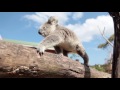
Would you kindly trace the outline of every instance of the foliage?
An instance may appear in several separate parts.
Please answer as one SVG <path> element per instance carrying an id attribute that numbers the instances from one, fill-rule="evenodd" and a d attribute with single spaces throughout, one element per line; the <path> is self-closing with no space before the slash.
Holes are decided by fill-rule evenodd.
<path id="1" fill-rule="evenodd" d="M 90 67 L 97 69 L 96 70 L 108 73 L 112 74 L 111 73 L 111 64 L 110 63 L 106 63 L 102 65 L 94 65 Z"/>
<path id="2" fill-rule="evenodd" d="M 98 71 L 102 71 L 105 72 L 105 65 L 95 65 L 90 67 L 97 69 Z"/>
<path id="3" fill-rule="evenodd" d="M 106 41 L 105 43 L 98 45 L 98 48 L 103 48 L 104 49 L 110 44 Z M 113 34 L 107 39 L 111 42 L 115 41 L 114 40 L 114 34 Z"/>

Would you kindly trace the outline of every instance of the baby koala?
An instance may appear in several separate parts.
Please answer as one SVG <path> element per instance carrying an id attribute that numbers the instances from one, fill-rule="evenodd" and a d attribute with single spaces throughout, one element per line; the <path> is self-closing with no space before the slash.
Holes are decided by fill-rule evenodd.
<path id="1" fill-rule="evenodd" d="M 43 24 L 39 30 L 38 33 L 44 37 L 46 38 L 39 44 L 39 45 L 37 49 L 37 52 L 41 55 L 43 54 L 46 49 L 50 47 L 54 47 L 57 54 L 63 54 L 64 56 L 68 56 L 68 53 L 76 53 L 80 55 L 84 60 L 84 63 L 87 67 L 88 65 L 88 63 L 89 59 L 87 54 L 83 46 L 78 38 L 74 32 L 69 29 L 62 26 L 58 25 L 58 21 L 57 17 L 53 16 L 51 16 L 48 20 L 48 21 Z"/>

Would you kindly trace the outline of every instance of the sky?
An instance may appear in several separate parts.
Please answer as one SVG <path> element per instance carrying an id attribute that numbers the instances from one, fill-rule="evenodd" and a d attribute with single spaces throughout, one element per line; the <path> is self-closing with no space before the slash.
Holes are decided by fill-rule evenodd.
<path id="1" fill-rule="evenodd" d="M 112 34 L 114 33 L 113 24 L 112 18 L 109 16 L 108 12 L 0 12 L 0 38 L 10 39 L 17 40 L 32 42 L 38 43 L 45 38 L 43 38 L 43 37 L 38 34 L 38 30 L 41 25 L 46 22 L 49 17 L 52 16 L 57 16 L 59 21 L 59 24 L 64 26 L 70 29 L 76 33 L 76 34 L 80 39 L 80 41 L 83 45 L 85 49 L 88 54 L 89 58 L 89 63 L 90 65 L 99 64 L 104 64 L 107 57 L 108 59 L 109 55 L 110 51 L 111 53 L 111 47 L 108 48 L 110 49 L 99 49 L 96 47 L 100 44 L 105 42 L 105 41 L 102 36 L 101 37 L 100 31 L 103 31 L 105 27 L 105 36 L 108 37 Z M 79 59 L 83 64 L 83 59 L 79 57 L 74 58 L 77 59 Z"/>

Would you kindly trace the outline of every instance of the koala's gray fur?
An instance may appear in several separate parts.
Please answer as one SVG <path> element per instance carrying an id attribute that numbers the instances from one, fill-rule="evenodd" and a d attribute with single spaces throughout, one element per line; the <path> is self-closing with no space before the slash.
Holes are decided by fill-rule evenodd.
<path id="1" fill-rule="evenodd" d="M 46 49 L 50 47 L 54 47 L 56 51 L 57 54 L 62 54 L 66 56 L 69 54 L 67 53 L 71 53 L 70 52 L 79 54 L 84 60 L 84 64 L 88 66 L 88 63 L 89 59 L 87 54 L 83 46 L 80 42 L 80 41 L 74 32 L 70 30 L 69 29 L 62 26 L 58 25 L 58 19 L 56 17 L 52 16 L 51 16 L 46 23 L 42 25 L 43 26 L 39 29 L 38 33 L 46 38 L 40 43 L 38 48 L 37 51 L 41 54 L 43 54 Z"/>

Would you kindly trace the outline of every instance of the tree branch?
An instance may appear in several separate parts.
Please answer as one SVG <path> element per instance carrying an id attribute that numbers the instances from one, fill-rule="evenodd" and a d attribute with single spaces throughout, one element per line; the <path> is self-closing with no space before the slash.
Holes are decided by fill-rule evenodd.
<path id="1" fill-rule="evenodd" d="M 101 31 L 99 27 L 98 27 L 101 34 L 104 39 L 113 47 L 113 44 L 106 38 L 104 34 L 105 28 L 104 26 L 103 34 Z"/>
<path id="2" fill-rule="evenodd" d="M 20 45 L 8 42 L 7 42 L 0 40 L 0 77 L 8 78 L 9 77 L 13 77 L 11 78 L 18 77 L 24 77 L 47 78 L 106 78 L 111 77 L 110 74 L 109 74 L 102 72 L 98 71 L 95 69 L 88 67 L 85 66 L 80 63 L 80 62 L 72 60 L 69 58 L 64 56 L 60 56 L 57 54 L 46 52 L 45 52 L 43 56 L 39 56 L 39 54 L 37 54 L 36 49 L 27 47 L 25 46 Z"/>

